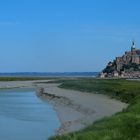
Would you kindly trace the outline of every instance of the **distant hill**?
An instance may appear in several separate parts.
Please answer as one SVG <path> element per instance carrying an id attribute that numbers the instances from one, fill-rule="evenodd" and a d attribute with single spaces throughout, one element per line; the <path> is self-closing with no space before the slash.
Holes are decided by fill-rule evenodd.
<path id="1" fill-rule="evenodd" d="M 94 77 L 98 75 L 100 73 L 98 72 L 62 72 L 64 73 L 56 72 L 41 72 L 43 73 L 39 72 L 18 72 L 14 73 L 0 73 L 0 76 L 3 77 Z"/>

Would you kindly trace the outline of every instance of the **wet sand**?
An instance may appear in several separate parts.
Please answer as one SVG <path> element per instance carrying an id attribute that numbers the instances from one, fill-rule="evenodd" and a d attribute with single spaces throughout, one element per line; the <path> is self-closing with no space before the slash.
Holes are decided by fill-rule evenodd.
<path id="1" fill-rule="evenodd" d="M 58 87 L 59 84 L 41 84 L 37 86 L 39 87 L 43 87 L 44 89 L 43 93 L 42 98 L 45 98 L 48 102 L 52 104 L 58 115 L 61 123 L 62 124 L 58 131 L 57 132 L 58 135 L 64 134 L 70 132 L 76 131 L 85 127 L 97 120 L 98 120 L 104 117 L 110 116 L 118 112 L 122 111 L 122 109 L 127 107 L 127 104 L 126 104 L 114 99 L 110 99 L 110 98 L 104 95 L 99 94 L 87 93 L 78 91 L 63 89 Z"/>
<path id="2" fill-rule="evenodd" d="M 118 112 L 122 111 L 122 109 L 127 107 L 127 104 L 121 102 L 114 99 L 110 99 L 110 98 L 104 95 L 99 94 L 87 93 L 78 91 L 70 90 L 59 88 L 59 84 L 51 84 L 35 83 L 35 81 L 25 81 L 19 82 L 21 81 L 17 81 L 15 82 L 0 82 L 0 88 L 9 87 L 7 88 L 13 87 L 30 87 L 32 86 L 38 88 L 36 89 L 44 88 L 43 93 L 38 93 L 40 97 L 42 100 L 46 100 L 51 104 L 53 105 L 55 110 L 56 110 L 58 116 L 61 123 L 61 127 L 56 131 L 56 134 L 60 134 L 59 135 L 79 130 L 87 126 L 95 121 L 100 119 L 104 117 L 110 116 Z M 43 80 L 39 81 L 39 82 L 43 82 L 45 80 L 41 81 Z"/>

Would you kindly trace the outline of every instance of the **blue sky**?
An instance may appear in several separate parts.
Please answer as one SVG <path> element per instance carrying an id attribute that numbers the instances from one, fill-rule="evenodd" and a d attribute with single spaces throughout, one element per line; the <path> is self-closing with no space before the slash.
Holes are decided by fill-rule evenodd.
<path id="1" fill-rule="evenodd" d="M 136 40 L 137 47 L 140 47 L 140 0 L 23 0 L 4 0 L 0 2 L 0 72 L 68 72 L 77 71 L 81 72 L 86 71 L 99 71 L 103 69 L 107 62 L 114 59 L 115 57 L 123 54 L 125 50 L 130 50 L 131 42 L 133 38 Z"/>

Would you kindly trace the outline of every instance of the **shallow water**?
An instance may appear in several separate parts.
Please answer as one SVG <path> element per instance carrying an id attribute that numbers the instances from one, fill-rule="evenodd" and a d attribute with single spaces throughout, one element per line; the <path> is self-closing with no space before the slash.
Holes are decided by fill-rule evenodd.
<path id="1" fill-rule="evenodd" d="M 51 135 L 55 134 L 56 129 L 60 126 L 59 121 L 55 112 L 53 109 L 53 107 L 46 102 L 42 101 L 41 99 L 37 97 L 35 91 L 31 89 L 18 89 L 14 90 L 0 90 L 0 140 L 47 140 Z"/>

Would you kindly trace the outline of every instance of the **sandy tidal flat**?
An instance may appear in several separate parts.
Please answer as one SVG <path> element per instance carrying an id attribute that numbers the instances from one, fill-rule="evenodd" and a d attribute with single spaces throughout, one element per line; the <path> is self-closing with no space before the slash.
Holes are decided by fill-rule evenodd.
<path id="1" fill-rule="evenodd" d="M 104 117 L 110 116 L 118 112 L 122 111 L 122 109 L 127 107 L 127 104 L 121 102 L 114 99 L 110 99 L 110 98 L 104 95 L 77 91 L 64 89 L 57 87 L 60 85 L 58 84 L 41 84 L 37 86 L 40 87 L 42 87 L 44 89 L 42 97 L 42 99 L 46 99 L 49 103 L 53 105 L 57 113 L 61 123 L 61 126 L 57 132 L 57 134 L 64 134 L 70 132 L 76 131 L 83 128 L 97 120 L 98 120 Z"/>

